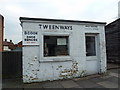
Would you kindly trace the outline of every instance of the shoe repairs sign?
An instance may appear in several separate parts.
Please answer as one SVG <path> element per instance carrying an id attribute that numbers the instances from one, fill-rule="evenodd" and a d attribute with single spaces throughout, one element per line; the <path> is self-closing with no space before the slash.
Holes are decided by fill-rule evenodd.
<path id="1" fill-rule="evenodd" d="M 39 38 L 38 35 L 39 37 L 39 32 L 37 31 L 23 31 L 23 45 L 39 45 Z"/>

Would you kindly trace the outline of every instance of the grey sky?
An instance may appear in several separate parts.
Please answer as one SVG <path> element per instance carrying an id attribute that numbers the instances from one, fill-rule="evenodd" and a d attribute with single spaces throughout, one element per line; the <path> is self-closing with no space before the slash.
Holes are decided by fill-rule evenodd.
<path id="1" fill-rule="evenodd" d="M 118 1 L 120 0 L 0 0 L 0 14 L 2 14 L 4 16 L 5 20 L 5 31 L 4 38 L 7 38 L 8 40 L 12 39 L 14 43 L 18 43 L 21 39 L 22 41 L 22 30 L 20 26 L 19 16 L 20 17 L 27 17 L 40 18 L 44 18 L 61 19 L 79 20 L 82 21 L 92 21 L 105 22 L 109 23 L 114 20 L 117 19 L 118 11 Z"/>

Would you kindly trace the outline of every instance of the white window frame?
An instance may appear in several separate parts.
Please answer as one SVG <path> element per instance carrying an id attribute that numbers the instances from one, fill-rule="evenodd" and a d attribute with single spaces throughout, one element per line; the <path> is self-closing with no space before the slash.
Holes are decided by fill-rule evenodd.
<path id="1" fill-rule="evenodd" d="M 40 54 L 40 60 L 41 62 L 45 62 L 58 61 L 72 61 L 73 60 L 70 56 L 70 40 L 71 36 L 70 33 L 66 33 L 64 32 L 65 33 L 51 32 L 46 32 L 42 33 L 41 37 L 41 41 L 40 44 L 41 42 L 40 47 L 41 50 L 40 51 L 41 56 Z M 68 36 L 68 43 L 69 41 L 68 46 L 68 55 L 64 56 L 52 56 L 48 57 L 50 56 L 46 57 L 44 55 L 44 36 Z"/>
<path id="2" fill-rule="evenodd" d="M 96 50 L 95 48 L 96 52 L 96 55 L 94 56 L 86 56 L 86 59 L 89 60 L 97 60 L 98 56 L 97 58 L 98 54 L 98 49 L 97 44 L 98 46 L 98 40 L 97 42 L 98 38 L 97 40 L 98 34 L 99 33 L 88 34 L 90 33 L 85 33 L 85 48 L 86 46 L 86 36 L 95 36 L 95 46 Z M 84 51 L 86 52 L 86 50 Z M 85 54 L 86 54 L 87 53 L 85 53 Z"/>

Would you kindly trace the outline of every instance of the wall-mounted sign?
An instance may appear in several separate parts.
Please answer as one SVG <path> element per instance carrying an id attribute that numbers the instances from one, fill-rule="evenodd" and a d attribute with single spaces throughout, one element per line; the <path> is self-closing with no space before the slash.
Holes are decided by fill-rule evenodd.
<path id="1" fill-rule="evenodd" d="M 85 25 L 85 29 L 90 30 L 98 30 L 98 26 L 94 25 Z"/>
<path id="2" fill-rule="evenodd" d="M 66 38 L 57 38 L 57 45 L 66 45 Z"/>
<path id="3" fill-rule="evenodd" d="M 72 26 L 68 25 L 59 25 L 55 24 L 57 25 L 44 24 L 39 24 L 39 28 L 43 30 L 72 30 L 74 28 Z"/>
<path id="4" fill-rule="evenodd" d="M 38 31 L 23 31 L 23 45 L 39 45 L 39 35 Z"/>

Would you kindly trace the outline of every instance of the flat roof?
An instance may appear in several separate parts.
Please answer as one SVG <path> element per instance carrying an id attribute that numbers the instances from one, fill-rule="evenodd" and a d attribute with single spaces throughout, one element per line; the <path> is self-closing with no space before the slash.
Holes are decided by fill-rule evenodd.
<path id="1" fill-rule="evenodd" d="M 106 22 L 101 22 L 87 21 L 82 21 L 76 20 L 72 20 L 58 19 L 54 19 L 40 18 L 33 18 L 25 17 L 21 17 L 19 18 L 20 22 L 22 20 L 30 20 L 43 21 L 48 21 L 61 22 L 67 22 L 80 23 L 88 23 L 101 24 L 106 24 Z"/>

